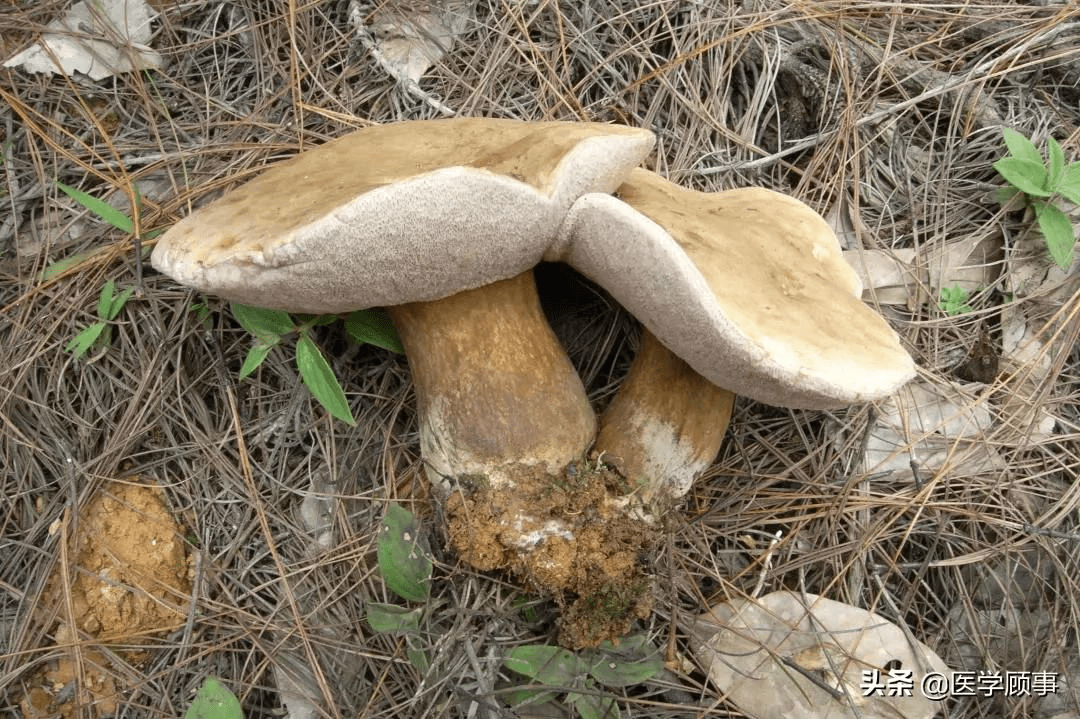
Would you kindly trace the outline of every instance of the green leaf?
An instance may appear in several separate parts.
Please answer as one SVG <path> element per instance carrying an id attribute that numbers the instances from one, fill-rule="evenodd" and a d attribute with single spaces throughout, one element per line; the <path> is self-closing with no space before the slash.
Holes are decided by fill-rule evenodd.
<path id="1" fill-rule="evenodd" d="M 233 693 L 217 679 L 213 677 L 207 677 L 204 681 L 192 703 L 185 714 L 185 719 L 243 719 L 243 713 L 240 703 Z"/>
<path id="2" fill-rule="evenodd" d="M 369 343 L 384 349 L 398 353 L 404 353 L 404 349 L 388 314 L 383 311 L 369 309 L 350 313 L 345 319 L 346 332 L 351 339 L 359 343 Z"/>
<path id="3" fill-rule="evenodd" d="M 1024 198 L 1024 193 L 1010 183 L 1003 187 L 996 188 L 992 193 L 992 198 L 1001 205 L 1006 206 L 1010 204 L 1017 197 Z"/>
<path id="4" fill-rule="evenodd" d="M 1064 151 L 1056 140 L 1052 137 L 1048 137 L 1047 141 L 1048 145 L 1048 157 L 1049 161 L 1048 168 L 1049 169 L 1047 187 L 1053 191 L 1058 185 L 1065 167 L 1065 158 Z"/>
<path id="5" fill-rule="evenodd" d="M 101 200 L 88 194 L 57 181 L 56 184 L 58 188 L 86 209 L 119 230 L 129 233 L 134 232 L 134 226 L 132 221 L 128 216 Z"/>
<path id="6" fill-rule="evenodd" d="M 430 661 L 426 652 L 418 647 L 418 637 L 414 634 L 406 636 L 406 653 L 410 662 L 418 671 L 422 675 L 426 675 L 430 667 Z"/>
<path id="7" fill-rule="evenodd" d="M 234 316 L 244 329 L 266 344 L 270 344 L 269 339 L 277 338 L 292 331 L 297 328 L 288 313 L 283 311 L 254 307 L 237 303 L 231 303 L 230 307 Z"/>
<path id="8" fill-rule="evenodd" d="M 958 286 L 942 287 L 940 291 L 942 301 L 952 304 L 960 302 L 965 302 L 968 298 L 968 293 L 965 288 Z"/>
<path id="9" fill-rule="evenodd" d="M 382 633 L 389 632 L 419 631 L 419 623 L 423 609 L 411 609 L 395 605 L 376 603 L 366 603 L 366 618 L 373 631 Z"/>
<path id="10" fill-rule="evenodd" d="M 311 327 L 320 326 L 325 326 L 334 323 L 338 318 L 337 314 L 326 314 L 312 317 L 306 324 Z"/>
<path id="11" fill-rule="evenodd" d="M 1006 145 L 1011 155 L 1015 158 L 1035 162 L 1041 165 L 1043 164 L 1043 158 L 1037 149 L 1027 137 L 1017 131 L 1010 128 L 1003 128 L 1003 134 Z"/>
<path id="12" fill-rule="evenodd" d="M 1062 177 L 1058 184 L 1057 191 L 1071 202 L 1080 206 L 1080 161 L 1067 166 L 1063 172 Z"/>
<path id="13" fill-rule="evenodd" d="M 249 349 L 239 373 L 239 379 L 243 380 L 258 368 L 268 355 L 273 348 L 274 344 L 264 344 L 261 341 Z"/>
<path id="14" fill-rule="evenodd" d="M 1053 194 L 1045 187 L 1048 175 L 1047 169 L 1042 163 L 1011 157 L 1006 157 L 995 162 L 993 166 L 1003 178 L 1028 195 L 1039 197 L 1046 197 Z"/>
<path id="15" fill-rule="evenodd" d="M 547 645 L 529 645 L 515 647 L 509 652 L 505 661 L 505 666 L 540 683 L 551 686 L 572 686 L 583 672 L 584 664 L 576 655 L 560 647 Z"/>
<path id="16" fill-rule="evenodd" d="M 391 503 L 387 510 L 377 544 L 377 554 L 380 571 L 387 585 L 395 594 L 409 601 L 424 602 L 429 598 L 432 569 L 427 540 L 414 516 L 398 503 Z"/>
<path id="17" fill-rule="evenodd" d="M 1045 240 L 1050 254 L 1055 262 L 1061 269 L 1066 270 L 1071 266 L 1075 239 L 1072 233 L 1072 226 L 1068 216 L 1056 207 L 1047 203 L 1038 203 L 1034 206 L 1037 221 Z"/>
<path id="18" fill-rule="evenodd" d="M 967 302 L 969 296 L 968 292 L 965 288 L 958 286 L 951 287 L 942 287 L 940 290 L 940 299 L 939 306 L 948 316 L 954 316 L 972 311 L 971 306 Z"/>
<path id="19" fill-rule="evenodd" d="M 566 700 L 576 708 L 581 719 L 617 719 L 620 715 L 619 709 L 613 698 L 600 696 L 592 694 L 584 694 L 570 693 Z"/>
<path id="20" fill-rule="evenodd" d="M 104 319 L 112 321 L 115 318 L 126 304 L 134 292 L 134 288 L 130 288 L 111 298 L 106 315 Z"/>
<path id="21" fill-rule="evenodd" d="M 663 669 L 663 660 L 658 649 L 652 646 L 644 635 L 634 635 L 620 640 L 618 647 L 614 646 L 609 640 L 590 652 L 591 665 L 588 670 L 589 674 L 602 684 L 609 687 L 624 687 L 642 683 L 649 680 Z"/>
<path id="22" fill-rule="evenodd" d="M 107 326 L 104 322 L 97 322 L 80 331 L 65 347 L 65 351 L 73 352 L 76 359 L 86 354 L 99 338 Z"/>
<path id="23" fill-rule="evenodd" d="M 536 706 L 554 700 L 558 693 L 539 689 L 516 688 L 507 692 L 504 697 L 511 706 L 518 707 L 523 705 Z"/>
<path id="24" fill-rule="evenodd" d="M 105 320 L 109 319 L 108 314 L 115 288 L 115 284 L 113 280 L 109 278 L 103 285 L 100 291 L 97 306 L 97 313 L 98 317 Z"/>
<path id="25" fill-rule="evenodd" d="M 298 339 L 296 347 L 296 363 L 302 380 L 314 396 L 331 415 L 350 425 L 356 425 L 343 390 L 328 363 L 310 337 L 305 334 Z"/>
<path id="26" fill-rule="evenodd" d="M 49 280 L 59 275 L 77 265 L 109 249 L 108 247 L 99 247 L 89 250 L 75 253 L 46 267 L 39 275 L 39 279 L 43 281 Z"/>
<path id="27" fill-rule="evenodd" d="M 212 327 L 212 321 L 210 315 L 210 310 L 206 302 L 195 302 L 189 308 L 189 310 L 194 313 L 197 319 L 202 325 L 205 330 L 210 330 Z"/>

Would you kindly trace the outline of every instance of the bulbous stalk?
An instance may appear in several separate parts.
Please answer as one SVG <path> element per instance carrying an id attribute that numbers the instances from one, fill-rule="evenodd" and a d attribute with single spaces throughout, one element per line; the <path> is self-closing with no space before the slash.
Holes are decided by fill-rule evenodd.
<path id="1" fill-rule="evenodd" d="M 612 402 L 602 416 L 595 450 L 602 453 L 602 461 L 613 466 L 631 483 L 632 491 L 644 505 L 680 498 L 688 492 L 694 480 L 704 472 L 717 456 L 731 416 L 734 395 L 703 378 L 661 343 L 648 330 L 643 329 L 640 347 L 629 372 Z"/>
<path id="2" fill-rule="evenodd" d="M 443 501 L 453 494 L 481 489 L 504 514 L 495 528 L 480 528 L 476 522 L 461 530 L 467 537 L 455 543 L 465 559 L 481 570 L 502 565 L 506 548 L 529 549 L 550 536 L 567 534 L 563 523 L 530 516 L 529 508 L 516 505 L 516 498 L 544 492 L 548 481 L 584 456 L 595 435 L 596 419 L 579 378 L 541 310 L 532 271 L 436 301 L 400 305 L 389 310 L 407 353 L 417 396 L 421 449 L 429 480 Z M 466 538 L 477 531 L 492 541 Z"/>

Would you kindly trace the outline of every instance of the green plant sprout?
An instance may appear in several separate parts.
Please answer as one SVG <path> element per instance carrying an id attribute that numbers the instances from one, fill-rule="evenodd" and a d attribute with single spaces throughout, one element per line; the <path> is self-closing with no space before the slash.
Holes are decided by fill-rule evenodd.
<path id="1" fill-rule="evenodd" d="M 393 604 L 368 602 L 365 606 L 367 622 L 373 631 L 380 633 L 402 634 L 405 640 L 406 653 L 410 663 L 424 676 L 430 667 L 430 659 L 421 646 L 421 625 L 430 595 L 432 567 L 427 539 L 414 516 L 397 503 L 390 503 L 377 542 L 377 554 L 379 570 L 389 589 L 405 601 L 422 603 L 426 606 L 412 609 Z"/>
<path id="2" fill-rule="evenodd" d="M 573 705 L 582 719 L 615 719 L 621 715 L 614 698 L 601 696 L 596 685 L 612 688 L 624 687 L 646 682 L 663 669 L 663 662 L 659 652 L 643 634 L 621 638 L 617 646 L 606 640 L 598 648 L 585 650 L 576 654 L 560 647 L 547 645 L 533 645 L 514 647 L 503 662 L 506 667 L 550 689 L 522 688 L 513 690 L 509 695 L 510 705 L 537 704 L 550 701 L 562 693 L 566 693 L 566 702 Z"/>
<path id="3" fill-rule="evenodd" d="M 65 347 L 65 351 L 72 352 L 76 359 L 83 357 L 92 347 L 107 347 L 111 338 L 111 327 L 108 323 L 115 319 L 134 292 L 134 288 L 129 288 L 116 295 L 115 290 L 115 283 L 111 278 L 103 286 L 100 292 L 97 307 L 97 314 L 99 321 L 92 324 L 80 331 Z"/>
<path id="4" fill-rule="evenodd" d="M 236 697 L 221 681 L 214 677 L 207 677 L 201 686 L 185 714 L 185 719 L 243 719 L 244 715 L 239 701 Z"/>
<path id="5" fill-rule="evenodd" d="M 310 335 L 312 328 L 332 323 L 338 319 L 337 315 L 304 316 L 295 321 L 289 313 L 232 303 L 231 309 L 238 322 L 256 338 L 256 343 L 248 353 L 238 375 L 241 380 L 253 372 L 286 335 L 297 332 L 296 363 L 302 380 L 319 403 L 333 416 L 351 425 L 356 424 L 340 383 Z M 114 319 L 132 294 L 131 288 L 114 297 L 114 286 L 111 279 L 103 289 L 98 305 L 98 315 L 101 320 L 79 332 L 65 348 L 81 358 L 91 347 L 108 345 L 111 327 L 106 323 Z M 405 352 L 386 313 L 373 310 L 363 310 L 344 316 L 346 334 L 356 343 L 368 343 L 399 353 Z M 118 230 L 130 234 L 136 232 L 133 219 L 100 199 L 57 181 L 56 186 L 88 211 Z M 103 247 L 70 256 L 47 267 L 41 274 L 41 280 L 48 280 L 100 252 Z M 208 311 L 205 303 L 198 303 L 191 307 L 206 328 Z M 164 228 L 144 234 L 148 240 L 165 232 Z M 141 196 L 135 188 L 135 207 L 141 210 Z"/>
<path id="6" fill-rule="evenodd" d="M 111 337 L 111 327 L 108 323 L 115 319 L 134 291 L 130 288 L 116 295 L 114 280 L 108 280 L 102 288 L 97 307 L 98 321 L 82 330 L 66 345 L 65 351 L 73 352 L 76 358 L 82 357 L 93 347 L 103 347 L 108 345 Z M 102 200 L 57 181 L 56 186 L 88 211 L 113 227 L 129 234 L 134 233 L 134 223 L 131 218 Z M 78 253 L 52 264 L 41 273 L 40 279 L 47 280 L 52 278 L 103 250 L 103 247 L 85 252 Z M 135 194 L 136 207 L 141 207 L 141 199 L 136 187 Z M 157 230 L 145 236 L 152 239 L 164 230 Z"/>
<path id="7" fill-rule="evenodd" d="M 111 337 L 111 327 L 108 323 L 115 319 L 133 293 L 133 287 L 125 290 L 119 294 L 115 294 L 115 283 L 110 278 L 102 288 L 97 306 L 98 321 L 83 329 L 66 345 L 65 350 L 73 353 L 76 358 L 82 358 L 92 347 L 104 347 L 109 344 Z M 117 229 L 129 233 L 134 233 L 134 224 L 131 218 L 99 199 L 88 194 L 57 181 L 56 186 L 90 212 Z M 41 279 L 48 280 L 100 251 L 100 249 L 74 255 L 49 266 L 41 274 Z M 139 204 L 139 195 L 136 189 L 136 204 Z"/>
<path id="8" fill-rule="evenodd" d="M 302 380 L 319 403 L 333 416 L 351 425 L 355 423 L 343 389 L 322 353 L 310 336 L 313 328 L 333 323 L 338 319 L 338 315 L 298 316 L 299 323 L 287 312 L 232 303 L 230 307 L 234 316 L 244 329 L 255 337 L 257 343 L 248 351 L 239 373 L 239 379 L 245 379 L 264 361 L 272 349 L 279 344 L 285 336 L 295 332 L 298 336 L 296 344 L 296 364 Z M 364 310 L 351 313 L 344 318 L 346 333 L 353 341 L 372 344 L 399 353 L 404 351 L 388 316 L 375 310 Z"/>
<path id="9" fill-rule="evenodd" d="M 1009 154 L 995 162 L 993 167 L 1010 184 L 996 195 L 998 200 L 1006 204 L 1019 193 L 1023 193 L 1027 205 L 1032 208 L 1051 257 L 1060 268 L 1066 270 L 1071 266 L 1076 239 L 1068 216 L 1053 203 L 1057 195 L 1080 206 L 1080 162 L 1066 163 L 1063 149 L 1053 137 L 1048 137 L 1046 161 L 1030 140 L 1020 133 L 1009 128 L 1003 128 L 1004 138 Z"/>
<path id="10" fill-rule="evenodd" d="M 127 215 L 100 199 L 57 181 L 56 186 L 86 210 L 116 229 L 129 234 L 134 234 L 134 221 Z M 99 247 L 76 253 L 47 266 L 40 274 L 39 279 L 45 281 L 53 278 L 84 261 L 110 249 L 107 247 Z M 144 239 L 152 239 L 165 232 L 164 227 L 142 234 Z M 141 211 L 141 197 L 136 186 L 135 191 L 135 207 Z M 143 253 L 148 252 L 150 248 L 146 246 Z"/>
<path id="11" fill-rule="evenodd" d="M 940 294 L 939 308 L 949 316 L 954 316 L 970 312 L 972 311 L 972 306 L 968 304 L 969 294 L 966 289 L 957 285 L 950 287 L 941 287 Z"/>
<path id="12" fill-rule="evenodd" d="M 130 234 L 134 232 L 134 222 L 129 216 L 100 199 L 57 181 L 55 186 L 90 212 L 117 229 Z M 140 197 L 136 189 L 136 205 L 139 206 Z"/>

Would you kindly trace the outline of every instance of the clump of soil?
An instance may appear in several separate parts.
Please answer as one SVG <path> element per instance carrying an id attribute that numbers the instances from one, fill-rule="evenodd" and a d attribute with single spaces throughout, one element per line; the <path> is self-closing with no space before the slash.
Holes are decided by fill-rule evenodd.
<path id="1" fill-rule="evenodd" d="M 563 611 L 559 626 L 559 644 L 572 649 L 594 646 L 607 639 L 615 639 L 628 633 L 635 619 L 647 617 L 652 607 L 652 584 L 643 560 L 656 543 L 657 533 L 647 522 L 633 515 L 620 498 L 625 488 L 621 477 L 602 464 L 583 462 L 554 477 L 538 468 L 523 468 L 515 474 L 514 485 L 494 487 L 482 477 L 461 478 L 444 504 L 450 543 L 466 563 L 481 570 L 510 569 L 541 593 L 553 596 Z"/>
<path id="2" fill-rule="evenodd" d="M 75 534 L 68 539 L 67 566 L 60 560 L 43 593 L 40 617 L 54 624 L 54 642 L 66 652 L 28 682 L 32 687 L 21 703 L 26 718 L 79 715 L 79 709 L 91 706 L 98 717 L 115 713 L 119 688 L 106 656 L 86 645 L 111 643 L 128 646 L 145 643 L 149 636 L 177 628 L 185 621 L 191 586 L 191 567 L 180 529 L 166 507 L 156 486 L 114 481 L 104 485 L 81 512 Z M 126 650 L 126 660 L 139 662 L 138 651 Z"/>

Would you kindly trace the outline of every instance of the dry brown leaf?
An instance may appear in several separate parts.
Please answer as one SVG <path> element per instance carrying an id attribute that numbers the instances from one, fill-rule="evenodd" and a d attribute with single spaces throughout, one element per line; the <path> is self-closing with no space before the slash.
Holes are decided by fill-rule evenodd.
<path id="1" fill-rule="evenodd" d="M 927 719 L 936 715 L 939 704 L 920 694 L 921 679 L 932 671 L 948 676 L 950 669 L 928 646 L 909 638 L 908 633 L 882 617 L 865 610 L 811 594 L 780 591 L 755 600 L 738 599 L 717 606 L 699 618 L 695 631 L 695 654 L 713 681 L 740 709 L 752 717 L 817 719 L 845 717 Z M 865 671 L 887 683 L 890 670 L 910 671 L 913 684 L 912 696 L 889 696 L 865 691 Z"/>
<path id="2" fill-rule="evenodd" d="M 986 397 L 956 383 L 934 384 L 918 379 L 909 383 L 881 405 L 877 426 L 870 432 L 864 457 L 864 469 L 870 473 L 895 472 L 910 475 L 910 464 L 913 459 L 922 470 L 934 473 L 946 467 L 953 473 L 970 474 L 1002 469 L 1005 462 L 992 446 L 983 440 L 993 424 L 993 415 Z"/>
<path id="3" fill-rule="evenodd" d="M 377 59 L 390 74 L 400 81 L 418 82 L 431 66 L 440 61 L 453 47 L 455 41 L 473 21 L 473 5 L 464 0 L 438 0 L 434 2 L 404 2 L 397 0 L 380 4 L 369 16 L 366 30 L 373 38 L 380 55 Z"/>
<path id="4" fill-rule="evenodd" d="M 4 62 L 4 67 L 18 67 L 28 72 L 71 75 L 74 71 L 85 74 L 95 81 L 137 69 L 160 68 L 163 64 L 162 57 L 145 45 L 151 40 L 150 22 L 158 14 L 142 0 L 101 0 L 94 3 L 76 2 L 64 16 L 49 23 L 46 33 L 39 42 Z M 115 43 L 117 38 L 126 41 L 126 46 L 118 47 Z"/>
<path id="5" fill-rule="evenodd" d="M 914 266 L 915 250 L 910 248 L 902 248 L 894 250 L 845 250 L 843 254 L 846 261 L 858 274 L 863 286 L 862 300 L 878 304 L 912 306 L 913 298 L 918 297 L 918 287 L 926 284 L 926 273 L 918 271 Z"/>

